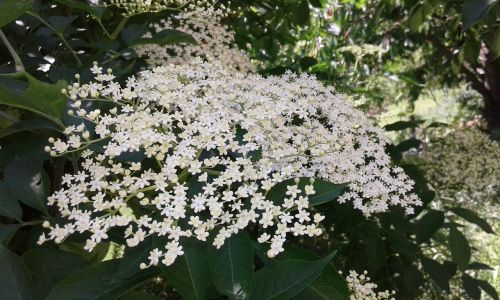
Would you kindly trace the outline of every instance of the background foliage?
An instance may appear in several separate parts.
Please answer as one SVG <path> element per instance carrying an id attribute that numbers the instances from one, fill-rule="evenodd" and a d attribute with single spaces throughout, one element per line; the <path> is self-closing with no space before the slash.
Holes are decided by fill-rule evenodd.
<path id="1" fill-rule="evenodd" d="M 498 203 L 498 193 L 491 201 L 479 203 L 480 210 L 440 196 L 447 183 L 437 187 L 436 174 L 420 155 L 424 149 L 440 158 L 454 151 L 471 150 L 467 144 L 458 149 L 435 149 L 436 141 L 459 126 L 483 124 L 493 138 L 500 125 L 500 6 L 497 1 L 475 0 L 458 1 L 374 0 L 291 0 L 231 1 L 235 13 L 224 20 L 236 32 L 238 46 L 247 51 L 265 75 L 280 74 L 287 70 L 312 73 L 325 82 L 350 95 L 358 105 L 376 117 L 387 113 L 387 107 L 406 107 L 384 127 L 396 138 L 390 149 L 395 163 L 400 164 L 416 182 L 416 191 L 425 203 L 411 218 L 396 209 L 375 216 L 367 220 L 348 206 L 332 202 L 341 190 L 323 187 L 332 193 L 318 209 L 326 215 L 325 226 L 327 233 L 313 242 L 298 239 L 290 242 L 286 251 L 275 260 L 269 259 L 258 246 L 251 243 L 252 232 L 235 236 L 219 252 L 191 242 L 183 258 L 170 267 L 138 269 L 149 249 L 124 252 L 119 239 L 103 244 L 90 254 L 83 250 L 82 239 L 74 238 L 60 245 L 38 246 L 36 241 L 42 230 L 42 222 L 60 217 L 45 204 L 47 195 L 60 188 L 62 173 L 77 171 L 77 157 L 52 158 L 43 150 L 49 138 L 76 121 L 66 113 L 67 99 L 60 92 L 79 73 L 87 81 L 93 61 L 100 61 L 122 79 L 145 67 L 145 62 L 136 56 L 132 46 L 139 42 L 148 25 L 174 13 L 167 11 L 122 17 L 120 9 L 74 0 L 40 1 L 2 0 L 0 4 L 0 36 L 3 42 L 0 48 L 0 243 L 0 299 L 214 299 L 228 297 L 232 299 L 348 299 L 347 285 L 337 270 L 366 270 L 381 289 L 397 290 L 397 299 L 480 299 L 481 295 L 497 299 L 499 260 L 480 252 L 498 231 L 498 219 L 490 215 L 490 203 Z M 457 118 L 445 118 L 436 123 L 413 113 L 437 91 L 446 94 L 451 90 L 475 93 L 461 102 L 455 96 L 450 107 L 460 107 Z M 187 36 L 174 32 L 166 37 L 169 43 L 184 42 Z M 484 232 L 482 240 L 474 239 L 478 232 Z M 157 245 L 163 241 L 151 240 L 149 245 Z M 9 46 L 20 56 L 13 58 Z M 485 134 L 481 137 L 498 146 Z M 489 175 L 478 175 L 479 182 Z M 444 105 L 438 99 L 433 105 Z M 498 176 L 498 168 L 491 171 Z"/>

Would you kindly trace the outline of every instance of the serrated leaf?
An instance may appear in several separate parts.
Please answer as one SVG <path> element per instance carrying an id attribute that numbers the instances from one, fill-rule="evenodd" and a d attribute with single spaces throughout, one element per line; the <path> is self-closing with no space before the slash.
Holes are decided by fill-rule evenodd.
<path id="1" fill-rule="evenodd" d="M 462 270 L 466 270 L 468 265 L 470 261 L 471 253 L 470 247 L 468 242 L 464 235 L 453 226 L 450 228 L 449 239 L 449 247 L 452 257 L 453 262 L 457 264 L 458 267 Z"/>
<path id="2" fill-rule="evenodd" d="M 292 259 L 280 261 L 270 266 L 263 267 L 255 273 L 252 287 L 252 291 L 250 299 L 266 300 L 270 299 L 277 300 L 287 300 L 297 295 L 311 285 L 320 275 L 329 262 L 334 257 L 334 252 L 324 259 L 313 261 L 308 260 Z"/>
<path id="3" fill-rule="evenodd" d="M 248 299 L 252 285 L 253 269 L 253 254 L 251 241 L 246 233 L 242 232 L 227 239 L 221 248 L 211 251 L 209 258 L 209 263 L 212 276 L 216 287 L 219 292 L 227 296 L 231 299 Z"/>
<path id="4" fill-rule="evenodd" d="M 21 258 L 0 244 L 0 299 L 17 300 L 28 300 L 33 299 L 33 290 L 32 283 L 27 270 Z"/>
<path id="5" fill-rule="evenodd" d="M 39 81 L 27 73 L 23 73 L 23 75 L 27 80 L 28 84 L 28 88 L 24 90 L 15 89 L 10 86 L 0 85 L 0 104 L 2 104 L 14 107 L 31 111 L 55 123 L 62 127 L 63 125 L 61 119 L 63 113 L 66 107 L 67 99 L 61 92 L 61 89 L 67 86 L 66 82 L 60 81 L 56 84 L 51 84 Z"/>
<path id="6" fill-rule="evenodd" d="M 4 216 L 10 218 L 15 219 L 19 221 L 22 219 L 22 210 L 20 205 L 15 197 L 11 192 L 6 184 L 2 181 L 0 181 L 0 216 Z"/>
<path id="7" fill-rule="evenodd" d="M 491 234 L 495 234 L 495 233 L 492 228 L 487 221 L 478 216 L 476 213 L 468 209 L 459 207 L 454 207 L 456 208 L 450 208 L 451 211 L 460 217 L 471 223 L 475 224 L 480 227 L 480 228 L 486 232 Z"/>
<path id="8" fill-rule="evenodd" d="M 157 33 L 150 38 L 141 38 L 134 41 L 129 46 L 134 46 L 148 44 L 156 44 L 162 46 L 174 44 L 197 44 L 196 40 L 190 35 L 181 31 L 173 29 L 166 29 Z"/>
<path id="9" fill-rule="evenodd" d="M 169 284 L 174 287 L 183 299 L 203 300 L 207 299 L 210 282 L 210 275 L 208 257 L 207 252 L 203 245 L 196 241 L 189 241 L 183 244 L 184 255 L 178 257 L 172 265 L 167 267 L 163 265 L 160 266 L 161 271 Z M 155 237 L 153 245 L 158 248 L 164 250 L 164 245 L 161 240 Z"/>
<path id="10" fill-rule="evenodd" d="M 85 268 L 71 275 L 55 286 L 55 287 L 48 296 L 46 300 L 104 300 L 115 299 L 127 293 L 139 284 L 144 282 L 157 275 L 159 272 L 157 268 L 149 268 L 145 270 L 140 270 L 139 266 L 141 262 L 146 262 L 150 251 L 146 249 L 132 248 L 131 252 L 126 254 L 124 258 L 104 261 Z"/>
<path id="11" fill-rule="evenodd" d="M 31 9 L 33 4 L 33 0 L 0 0 L 0 28 L 9 23 L 15 20 L 22 15 L 27 11 Z"/>

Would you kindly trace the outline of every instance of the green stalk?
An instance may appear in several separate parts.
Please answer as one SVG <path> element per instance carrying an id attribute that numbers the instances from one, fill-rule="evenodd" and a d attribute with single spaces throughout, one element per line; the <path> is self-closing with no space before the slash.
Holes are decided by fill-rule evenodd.
<path id="1" fill-rule="evenodd" d="M 127 23 L 130 17 L 128 16 L 124 16 L 126 17 L 123 17 L 119 24 L 117 26 L 113 33 L 111 34 L 110 38 L 111 40 L 115 40 L 118 36 L 124 27 Z"/>
<path id="2" fill-rule="evenodd" d="M 6 47 L 13 58 L 15 65 L 16 72 L 24 72 L 25 70 L 24 66 L 19 56 L 13 47 L 10 43 L 5 35 L 1 29 L 0 30 L 0 38 Z"/>

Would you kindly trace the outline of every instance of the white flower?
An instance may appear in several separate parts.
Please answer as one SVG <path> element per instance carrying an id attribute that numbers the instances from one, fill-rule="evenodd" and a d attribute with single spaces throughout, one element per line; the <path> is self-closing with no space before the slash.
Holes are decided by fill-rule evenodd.
<path id="1" fill-rule="evenodd" d="M 99 94 L 117 102 L 117 108 L 110 112 L 96 110 L 88 112 L 83 109 L 80 117 L 95 124 L 96 134 L 83 142 L 81 136 L 88 131 L 84 123 L 66 132 L 68 143 L 52 139 L 49 151 L 62 156 L 68 151 L 82 151 L 81 172 L 63 177 L 63 188 L 49 197 L 49 204 L 56 205 L 68 222 L 64 227 L 52 226 L 46 239 L 60 242 L 73 233 L 91 233 L 85 249 L 90 250 L 107 238 L 106 231 L 122 227 L 128 247 L 136 247 L 150 235 L 168 241 L 166 251 L 151 253 L 149 265 L 160 262 L 170 266 L 183 251 L 181 241 L 185 236 L 207 241 L 213 235 L 213 245 L 219 249 L 230 236 L 251 225 L 260 227 L 258 242 L 270 242 L 269 256 L 281 253 L 288 235 L 316 237 L 323 232 L 318 224 L 324 217 L 318 214 L 311 217 L 309 198 L 314 194 L 314 180 L 301 189 L 298 178 L 319 178 L 337 184 L 348 183 L 348 189 L 337 201 L 350 202 L 365 215 L 385 211 L 390 206 L 400 206 L 408 210 L 421 202 L 411 191 L 414 183 L 398 168 L 393 168 L 384 148 L 387 142 L 383 132 L 331 88 L 324 86 L 312 76 L 287 73 L 280 77 L 268 77 L 231 71 L 217 64 L 194 59 L 190 64 L 162 66 L 143 71 L 127 81 L 125 88 L 110 80 L 99 85 L 83 84 L 67 92 L 76 96 L 78 102 L 93 101 L 77 96 L 90 94 L 81 92 L 95 86 Z M 271 199 L 267 196 L 274 185 L 293 178 L 298 179 L 286 187 L 284 199 Z M 121 158 L 123 154 L 138 154 L 148 157 L 141 163 Z M 104 143 L 101 152 L 94 152 L 86 148 L 98 142 Z M 134 206 L 134 216 L 120 214 Z M 125 89 L 134 96 L 130 99 L 123 96 Z"/>

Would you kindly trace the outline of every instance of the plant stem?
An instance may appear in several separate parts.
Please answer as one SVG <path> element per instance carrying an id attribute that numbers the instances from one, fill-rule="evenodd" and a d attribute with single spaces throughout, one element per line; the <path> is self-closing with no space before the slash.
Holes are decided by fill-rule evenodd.
<path id="1" fill-rule="evenodd" d="M 13 58 L 14 60 L 16 72 L 24 72 L 25 70 L 24 66 L 19 56 L 13 47 L 10 43 L 5 35 L 1 29 L 0 30 L 0 38 L 6 47 Z"/>
<path id="2" fill-rule="evenodd" d="M 128 21 L 130 17 L 126 16 L 124 17 L 123 17 L 119 24 L 117 26 L 113 33 L 111 34 L 110 38 L 111 40 L 115 40 L 118 36 L 119 34 L 122 30 Z"/>
<path id="3" fill-rule="evenodd" d="M 78 56 L 76 52 L 69 44 L 62 33 L 58 32 L 54 27 L 47 22 L 41 17 L 35 13 L 28 11 L 27 13 L 32 16 L 36 18 L 55 33 L 62 41 L 71 53 L 77 62 L 79 67 L 81 67 L 82 63 Z"/>

